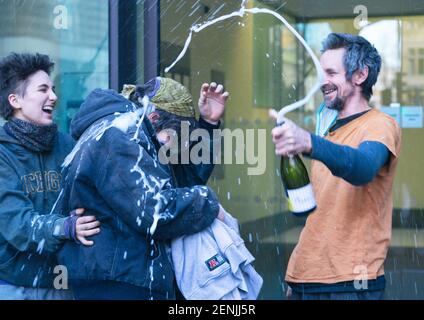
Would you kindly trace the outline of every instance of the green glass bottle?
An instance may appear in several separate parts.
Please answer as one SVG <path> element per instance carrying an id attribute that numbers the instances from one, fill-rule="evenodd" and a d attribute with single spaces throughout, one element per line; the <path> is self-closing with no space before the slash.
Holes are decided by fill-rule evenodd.
<path id="1" fill-rule="evenodd" d="M 299 155 L 293 155 L 295 156 L 282 157 L 280 170 L 281 176 L 289 206 L 289 210 L 296 216 L 305 216 L 307 215 L 316 209 L 316 203 L 312 187 L 307 170 Z"/>

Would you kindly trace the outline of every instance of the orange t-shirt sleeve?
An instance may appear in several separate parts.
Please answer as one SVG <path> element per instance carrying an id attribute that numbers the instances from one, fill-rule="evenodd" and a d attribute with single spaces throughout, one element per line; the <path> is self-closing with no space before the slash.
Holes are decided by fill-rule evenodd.
<path id="1" fill-rule="evenodd" d="M 394 159 L 398 157 L 400 153 L 401 141 L 401 130 L 397 123 L 394 119 L 387 115 L 383 114 L 384 115 L 374 119 L 372 127 L 365 128 L 365 133 L 362 141 L 374 141 L 379 142 L 385 145 L 391 153 L 390 162 L 388 166 L 385 166 L 386 172 L 389 172 L 392 165 L 394 165 Z"/>

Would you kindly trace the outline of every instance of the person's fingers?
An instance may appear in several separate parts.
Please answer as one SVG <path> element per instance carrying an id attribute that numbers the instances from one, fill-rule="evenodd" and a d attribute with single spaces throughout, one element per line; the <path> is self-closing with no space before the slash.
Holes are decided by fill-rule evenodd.
<path id="1" fill-rule="evenodd" d="M 219 84 L 216 89 L 215 92 L 216 93 L 221 94 L 222 93 L 224 88 L 223 85 Z"/>
<path id="2" fill-rule="evenodd" d="M 89 223 L 95 221 L 96 221 L 96 217 L 94 216 L 84 216 L 77 219 L 77 225 Z"/>
<path id="3" fill-rule="evenodd" d="M 86 217 L 81 217 L 77 219 L 77 225 L 82 224 L 88 223 L 91 222 L 96 221 L 96 217 L 94 216 L 84 216 Z"/>
<path id="4" fill-rule="evenodd" d="M 201 91 L 202 93 L 208 91 L 210 86 L 208 83 L 203 83 L 201 87 Z"/>
<path id="5" fill-rule="evenodd" d="M 199 102 L 203 102 L 203 104 L 206 100 L 206 93 L 204 92 L 202 92 L 199 98 Z"/>
<path id="6" fill-rule="evenodd" d="M 284 132 L 281 134 L 272 136 L 272 139 L 276 149 L 285 148 L 289 148 L 293 149 L 298 147 L 298 144 L 295 136 L 294 136 L 290 133 Z"/>
<path id="7" fill-rule="evenodd" d="M 279 148 L 281 149 L 276 149 L 275 151 L 276 155 L 283 156 L 287 156 L 286 150 L 283 148 Z"/>
<path id="8" fill-rule="evenodd" d="M 93 229 L 100 226 L 100 222 L 98 221 L 93 221 L 95 222 L 80 224 L 80 226 L 81 226 L 83 230 L 88 230 Z"/>
<path id="9" fill-rule="evenodd" d="M 96 228 L 96 229 L 87 230 L 80 232 L 81 236 L 85 237 L 89 237 L 97 234 L 100 233 L 100 228 Z"/>
<path id="10" fill-rule="evenodd" d="M 199 105 L 201 102 L 202 104 L 206 102 L 207 93 L 208 93 L 209 86 L 208 84 L 204 84 L 202 87 L 202 89 L 200 93 L 199 101 Z"/>
<path id="11" fill-rule="evenodd" d="M 272 139 L 273 137 L 273 143 L 275 144 L 276 148 L 284 146 L 291 145 L 292 146 L 296 144 L 296 138 L 294 134 L 290 131 L 280 127 L 278 128 L 274 128 L 275 129 L 275 135 L 273 131 Z M 278 129 L 280 129 L 280 130 L 276 130 Z"/>
<path id="12" fill-rule="evenodd" d="M 76 228 L 76 232 L 77 236 L 84 236 L 84 233 L 85 229 L 84 225 L 77 225 Z"/>
<path id="13" fill-rule="evenodd" d="M 296 141 L 295 137 L 288 137 L 286 143 L 288 146 L 296 146 Z"/>
<path id="14" fill-rule="evenodd" d="M 210 84 L 209 91 L 210 92 L 215 92 L 217 85 L 217 83 L 213 82 Z"/>
<path id="15" fill-rule="evenodd" d="M 277 147 L 275 151 L 276 155 L 284 156 L 288 156 L 292 154 L 296 154 L 295 150 L 292 148 L 285 146 L 284 147 L 278 148 Z"/>
<path id="16" fill-rule="evenodd" d="M 274 135 L 273 133 L 272 138 L 272 140 L 275 145 L 279 144 L 281 140 L 282 140 L 280 135 Z"/>
<path id="17" fill-rule="evenodd" d="M 90 246 L 94 245 L 94 241 L 89 241 L 87 240 L 83 237 L 77 237 L 77 238 L 82 244 L 86 246 Z"/>
<path id="18" fill-rule="evenodd" d="M 224 92 L 222 95 L 222 96 L 226 102 L 228 99 L 230 94 L 228 93 L 230 92 Z"/>
<path id="19" fill-rule="evenodd" d="M 287 140 L 292 139 L 294 139 L 295 136 L 292 130 L 289 129 L 291 128 L 287 128 L 286 132 L 285 130 L 285 135 L 284 135 Z"/>
<path id="20" fill-rule="evenodd" d="M 286 141 L 278 140 L 275 144 L 275 148 L 278 149 L 280 149 L 286 147 L 287 145 Z"/>
<path id="21" fill-rule="evenodd" d="M 273 120 L 277 120 L 278 114 L 276 110 L 274 109 L 269 109 L 269 117 L 273 119 Z"/>
<path id="22" fill-rule="evenodd" d="M 84 213 L 85 209 L 83 208 L 79 208 L 75 210 L 76 215 L 82 215 Z"/>
<path id="23" fill-rule="evenodd" d="M 272 129 L 271 133 L 273 137 L 273 139 L 278 139 L 283 135 L 285 131 L 285 127 L 279 126 L 281 127 L 276 127 Z"/>
<path id="24" fill-rule="evenodd" d="M 88 237 L 96 234 L 100 232 L 100 228 L 93 229 L 89 230 L 84 230 L 80 228 L 76 230 L 77 237 Z"/>
<path id="25" fill-rule="evenodd" d="M 269 109 L 268 114 L 271 119 L 275 121 L 279 120 L 278 119 L 278 112 L 274 109 Z M 284 117 L 282 119 L 282 124 L 279 125 L 281 126 L 288 123 L 292 123 L 291 121 Z"/>

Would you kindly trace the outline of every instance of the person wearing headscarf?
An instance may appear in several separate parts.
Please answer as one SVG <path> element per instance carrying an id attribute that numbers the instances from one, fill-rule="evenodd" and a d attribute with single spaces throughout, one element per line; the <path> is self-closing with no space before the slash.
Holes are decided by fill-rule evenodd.
<path id="1" fill-rule="evenodd" d="M 181 186 L 176 182 L 184 180 L 170 166 L 159 161 L 159 152 L 165 141 L 160 141 L 153 125 L 155 113 L 148 110 L 153 103 L 158 104 L 156 111 L 162 106 L 180 110 L 182 115 L 194 115 L 185 112 L 192 107 L 179 102 L 168 105 L 157 102 L 163 94 L 169 94 L 168 79 L 159 84 L 159 91 L 150 92 L 148 86 L 137 87 L 130 95 L 120 94 L 112 90 L 96 89 L 87 97 L 71 124 L 71 135 L 78 141 L 74 149 L 65 161 L 64 175 L 65 181 L 62 199 L 57 204 L 62 213 L 79 204 L 84 204 L 87 214 L 94 214 L 102 224 L 101 232 L 91 238 L 95 245 L 89 248 L 68 242 L 58 254 L 59 262 L 67 267 L 69 280 L 77 299 L 174 299 L 176 290 L 174 273 L 169 253 L 169 244 L 171 240 L 182 235 L 195 233 L 209 226 L 217 217 L 223 219 L 224 212 L 213 190 L 201 183 L 208 177 L 197 174 L 199 184 L 187 183 L 191 186 Z M 223 113 L 228 94 L 222 92 L 222 86 L 205 84 L 202 88 L 199 109 L 204 121 L 216 126 Z M 135 101 L 131 94 L 137 94 Z M 147 100 L 150 96 L 151 105 Z"/>

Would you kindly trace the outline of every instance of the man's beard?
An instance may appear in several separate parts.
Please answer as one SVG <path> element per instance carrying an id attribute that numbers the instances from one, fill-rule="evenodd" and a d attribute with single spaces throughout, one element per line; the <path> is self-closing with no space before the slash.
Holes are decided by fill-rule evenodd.
<path id="1" fill-rule="evenodd" d="M 333 100 L 327 102 L 326 100 L 325 103 L 325 104 L 328 109 L 339 111 L 343 110 L 344 107 L 347 100 L 337 95 Z"/>
<path id="2" fill-rule="evenodd" d="M 353 95 L 354 94 L 353 90 L 346 96 L 340 96 L 337 87 L 334 85 L 326 85 L 321 88 L 322 92 L 323 92 L 329 89 L 333 89 L 336 90 L 336 97 L 332 100 L 326 100 L 324 97 L 324 101 L 327 108 L 333 110 L 340 111 L 344 109 L 347 99 Z"/>

